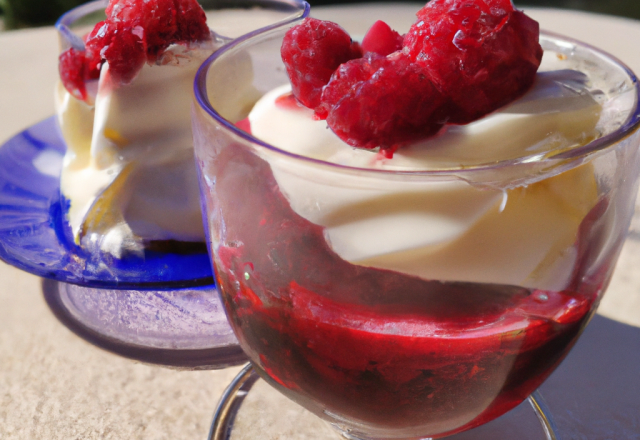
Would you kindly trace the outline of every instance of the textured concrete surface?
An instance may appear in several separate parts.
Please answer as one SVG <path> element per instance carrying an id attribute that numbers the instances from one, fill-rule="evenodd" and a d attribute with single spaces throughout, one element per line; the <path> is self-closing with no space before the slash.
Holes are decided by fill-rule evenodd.
<path id="1" fill-rule="evenodd" d="M 18 439 L 187 439 L 206 438 L 214 408 L 222 392 L 235 373 L 237 369 L 218 371 L 177 371 L 133 362 L 100 350 L 81 340 L 60 324 L 52 315 L 42 297 L 39 279 L 0 264 L 0 278 L 2 285 L 0 292 L 0 436 L 3 440 Z"/>

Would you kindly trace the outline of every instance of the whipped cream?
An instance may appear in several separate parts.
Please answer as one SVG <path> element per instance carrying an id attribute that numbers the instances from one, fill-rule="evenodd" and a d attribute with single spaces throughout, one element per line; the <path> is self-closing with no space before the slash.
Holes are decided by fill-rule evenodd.
<path id="1" fill-rule="evenodd" d="M 57 115 L 67 146 L 61 177 L 61 192 L 69 202 L 68 220 L 77 242 L 86 236 L 103 250 L 120 257 L 123 251 L 142 251 L 142 240 L 204 241 L 204 237 L 193 154 L 190 115 L 192 81 L 199 65 L 216 47 L 214 42 L 206 42 L 192 49 L 178 44 L 170 46 L 156 65 L 145 65 L 130 85 L 117 85 L 112 82 L 107 62 L 102 68 L 93 106 L 75 99 L 60 84 L 56 94 Z"/>
<path id="2" fill-rule="evenodd" d="M 261 149 L 263 156 L 270 164 L 279 187 L 296 213 L 313 223 L 324 227 L 326 241 L 340 257 L 355 264 L 391 270 L 432 280 L 510 284 L 548 290 L 561 290 L 566 287 L 576 260 L 575 244 L 580 223 L 597 202 L 598 190 L 592 166 L 588 164 L 531 184 L 508 189 L 473 186 L 461 180 L 419 180 L 401 177 L 382 180 L 373 173 L 348 171 L 309 161 L 302 161 Z M 390 160 L 372 151 L 351 148 L 331 132 L 324 121 L 313 121 L 311 109 L 277 105 L 276 99 L 289 91 L 288 85 L 267 93 L 255 106 L 249 115 L 252 135 L 290 153 L 339 165 L 380 170 L 411 171 L 438 169 L 460 169 L 514 159 L 526 161 L 548 156 L 586 143 L 598 137 L 597 126 L 602 109 L 586 88 L 584 75 L 574 71 L 553 71 L 540 73 L 532 89 L 520 99 L 481 120 L 465 126 L 449 127 L 438 136 L 398 150 Z"/>
<path id="3" fill-rule="evenodd" d="M 215 39 L 198 43 L 170 45 L 154 65 L 145 64 L 131 84 L 114 86 L 108 72 L 108 63 L 102 66 L 100 79 L 87 84 L 89 95 L 88 103 L 74 99 L 59 82 L 55 92 L 56 112 L 63 137 L 67 145 L 61 176 L 61 192 L 69 204 L 67 219 L 76 242 L 90 249 L 98 249 L 120 258 L 127 252 L 141 253 L 147 240 L 173 240 L 187 242 L 205 242 L 200 205 L 198 182 L 193 153 L 190 113 L 194 75 L 204 59 L 224 43 Z M 248 10 L 240 9 L 215 10 L 207 14 L 207 24 L 221 35 L 236 37 L 277 22 L 289 16 L 290 12 L 256 8 Z M 251 84 L 253 74 L 250 57 L 243 62 L 226 68 L 220 74 L 239 77 L 246 86 L 246 102 L 237 99 L 237 110 L 245 112 L 259 96 Z"/>

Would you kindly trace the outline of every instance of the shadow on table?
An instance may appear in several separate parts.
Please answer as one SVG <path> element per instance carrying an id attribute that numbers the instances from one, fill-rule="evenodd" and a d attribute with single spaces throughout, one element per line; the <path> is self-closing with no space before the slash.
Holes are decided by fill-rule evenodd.
<path id="1" fill-rule="evenodd" d="M 640 439 L 640 328 L 627 325 L 596 315 L 566 360 L 542 387 L 541 391 L 554 413 L 555 420 L 562 432 L 571 432 L 570 440 L 636 440 Z"/>
<path id="2" fill-rule="evenodd" d="M 596 315 L 566 359 L 543 385 L 540 390 L 550 410 L 559 434 L 559 440 L 640 440 L 640 328 L 627 325 Z M 501 440 L 506 439 L 531 440 L 543 438 L 539 423 L 526 402 L 513 411 L 520 413 L 518 417 L 506 416 L 500 425 L 500 437 L 496 438 L 496 432 L 491 426 L 493 422 L 472 431 L 451 437 L 451 440 Z"/>

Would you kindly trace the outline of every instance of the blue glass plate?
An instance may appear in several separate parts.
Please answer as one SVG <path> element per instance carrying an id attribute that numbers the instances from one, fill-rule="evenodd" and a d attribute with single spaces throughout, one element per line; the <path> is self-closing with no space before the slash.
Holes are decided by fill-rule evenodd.
<path id="1" fill-rule="evenodd" d="M 122 259 L 115 259 L 109 255 L 86 252 L 71 241 L 66 232 L 65 213 L 59 190 L 60 171 L 66 147 L 59 131 L 55 117 L 51 117 L 18 134 L 0 147 L 0 258 L 9 264 L 38 276 L 91 287 L 115 287 L 125 289 L 144 289 L 149 288 L 172 289 L 213 284 L 211 265 L 206 251 L 186 254 L 152 251 L 145 251 L 144 256 L 132 256 Z"/>
<path id="2" fill-rule="evenodd" d="M 249 360 L 240 347 L 226 318 L 220 297 L 214 287 L 196 287 L 173 290 L 130 290 L 87 287 L 43 279 L 42 288 L 46 302 L 59 321 L 78 336 L 95 346 L 121 356 L 146 363 L 182 369 L 218 369 L 245 363 Z"/>

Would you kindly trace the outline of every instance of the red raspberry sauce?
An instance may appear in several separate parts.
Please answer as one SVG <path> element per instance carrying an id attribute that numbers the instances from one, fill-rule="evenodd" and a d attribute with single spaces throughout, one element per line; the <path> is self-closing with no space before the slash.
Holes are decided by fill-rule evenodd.
<path id="1" fill-rule="evenodd" d="M 215 157 L 216 186 L 207 196 L 221 223 L 219 247 L 213 251 L 218 285 L 230 316 L 231 323 L 243 347 L 264 377 L 287 395 L 321 416 L 325 410 L 353 420 L 366 423 L 380 430 L 396 429 L 408 436 L 442 435 L 462 431 L 494 419 L 519 404 L 544 381 L 566 354 L 586 322 L 611 271 L 608 265 L 596 280 L 586 283 L 582 265 L 594 259 L 592 244 L 601 228 L 595 226 L 605 203 L 599 203 L 583 223 L 578 239 L 578 261 L 573 284 L 565 291 L 549 292 L 502 285 L 430 281 L 390 271 L 353 265 L 341 259 L 327 246 L 322 229 L 294 213 L 280 192 L 267 163 L 240 148 L 229 147 Z"/>

